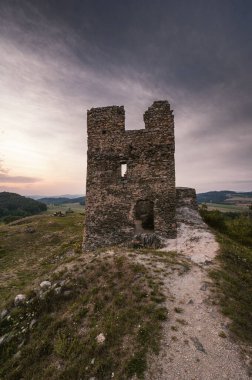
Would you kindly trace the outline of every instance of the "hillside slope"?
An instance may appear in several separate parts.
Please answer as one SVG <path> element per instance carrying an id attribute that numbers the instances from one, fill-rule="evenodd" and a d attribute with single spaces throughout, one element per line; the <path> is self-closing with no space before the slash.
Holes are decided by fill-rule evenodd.
<path id="1" fill-rule="evenodd" d="M 63 218 L 44 215 L 21 220 L 11 225 L 0 227 L 0 378 L 4 380 L 24 379 L 45 380 L 75 380 L 140 379 L 163 380 L 186 379 L 219 379 L 248 380 L 249 376 L 238 346 L 230 335 L 229 320 L 221 315 L 216 301 L 215 288 L 208 271 L 219 267 L 215 259 L 219 247 L 212 234 L 195 211 L 181 208 L 178 212 L 178 238 L 167 242 L 167 246 L 163 250 L 114 248 L 83 254 L 81 250 L 83 230 L 83 216 L 77 213 L 70 214 Z"/>
<path id="2" fill-rule="evenodd" d="M 85 197 L 83 196 L 81 197 L 74 198 L 60 197 L 49 197 L 39 198 L 38 201 L 39 201 L 46 204 L 47 205 L 58 205 L 74 203 L 79 203 L 82 205 L 86 204 L 85 203 Z"/>
<path id="3" fill-rule="evenodd" d="M 45 215 L 22 220 L 8 226 L 0 226 L 0 303 L 1 307 L 0 336 L 0 379 L 37 379 L 41 380 L 56 379 L 128 379 L 134 376 L 141 378 L 147 366 L 147 358 L 150 352 L 158 352 L 161 335 L 161 327 L 167 316 L 167 311 L 163 304 L 165 299 L 158 273 L 153 275 L 153 271 L 137 262 L 135 252 L 118 249 L 83 255 L 81 251 L 83 224 L 83 216 L 75 213 L 62 218 Z M 155 257 L 152 252 L 139 250 L 138 254 L 142 255 L 152 262 L 151 266 L 153 270 L 158 270 L 159 257 Z M 185 264 L 174 254 L 167 261 L 167 266 L 179 271 Z"/>
<path id="4" fill-rule="evenodd" d="M 23 217 L 38 214 L 43 211 L 47 211 L 47 206 L 39 201 L 36 201 L 30 198 L 25 197 L 15 193 L 5 192 L 0 192 L 0 221 L 1 219 L 5 222 L 7 222 Z"/>
<path id="5" fill-rule="evenodd" d="M 226 202 L 235 204 L 239 199 L 240 203 L 241 201 L 245 201 L 247 203 L 250 201 L 252 204 L 252 192 L 237 192 L 229 190 L 226 190 L 222 191 L 211 191 L 203 193 L 198 193 L 197 195 L 197 199 L 198 203 L 226 203 Z"/>

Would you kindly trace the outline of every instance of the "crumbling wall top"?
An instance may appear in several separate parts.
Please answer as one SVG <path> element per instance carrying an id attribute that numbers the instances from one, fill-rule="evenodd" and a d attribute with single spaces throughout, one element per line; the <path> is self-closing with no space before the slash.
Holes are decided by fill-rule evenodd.
<path id="1" fill-rule="evenodd" d="M 154 101 L 151 107 L 149 107 L 147 111 L 144 113 L 144 117 L 145 128 L 147 129 L 165 127 L 173 126 L 174 118 L 172 112 L 174 112 L 170 109 L 170 105 L 169 102 L 165 100 L 166 101 Z"/>
<path id="2" fill-rule="evenodd" d="M 182 187 L 177 187 L 176 190 L 176 199 L 177 207 L 187 207 L 198 210 L 198 207 L 196 193 L 195 189 L 194 188 Z"/>
<path id="3" fill-rule="evenodd" d="M 100 107 L 92 108 L 89 110 L 87 112 L 88 115 L 94 114 L 96 115 L 101 114 L 105 114 L 118 113 L 125 114 L 124 106 L 117 106 L 113 105 L 113 106 Z"/>
<path id="4" fill-rule="evenodd" d="M 87 113 L 87 124 L 88 136 L 97 135 L 101 135 L 121 133 L 125 131 L 125 111 L 123 106 L 109 106 L 107 107 L 91 108 Z"/>

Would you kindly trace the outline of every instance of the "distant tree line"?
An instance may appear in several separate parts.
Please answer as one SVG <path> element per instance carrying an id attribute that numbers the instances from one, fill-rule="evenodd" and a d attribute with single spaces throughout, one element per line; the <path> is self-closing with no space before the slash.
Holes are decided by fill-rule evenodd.
<path id="1" fill-rule="evenodd" d="M 74 198 L 60 197 L 46 197 L 38 199 L 39 201 L 48 205 L 59 205 L 73 203 L 79 203 L 80 205 L 84 205 L 85 203 L 85 197 L 83 196 L 81 197 Z"/>
<path id="2" fill-rule="evenodd" d="M 8 223 L 14 220 L 24 217 L 34 215 L 47 210 L 47 206 L 43 203 L 20 195 L 15 193 L 5 192 L 0 192 L 0 219 L 6 223 Z"/>
<path id="3" fill-rule="evenodd" d="M 219 203 L 219 204 L 223 203 L 227 200 L 232 196 L 247 197 L 252 197 L 252 192 L 238 192 L 227 190 L 223 190 L 225 191 L 211 191 L 203 193 L 198 193 L 197 195 L 197 199 L 198 203 Z"/>

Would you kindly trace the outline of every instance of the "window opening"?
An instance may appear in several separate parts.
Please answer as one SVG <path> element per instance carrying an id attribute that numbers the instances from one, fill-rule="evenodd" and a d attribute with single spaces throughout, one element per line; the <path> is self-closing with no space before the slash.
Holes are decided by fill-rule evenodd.
<path id="1" fill-rule="evenodd" d="M 127 173 L 127 164 L 126 163 L 122 163 L 121 166 L 121 176 L 122 178 L 126 177 Z"/>

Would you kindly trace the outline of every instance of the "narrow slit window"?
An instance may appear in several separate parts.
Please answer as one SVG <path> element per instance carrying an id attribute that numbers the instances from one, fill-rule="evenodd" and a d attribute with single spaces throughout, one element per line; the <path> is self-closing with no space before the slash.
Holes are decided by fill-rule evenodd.
<path id="1" fill-rule="evenodd" d="M 121 164 L 121 176 L 122 178 L 126 177 L 127 173 L 127 165 L 128 164 L 125 163 Z"/>

